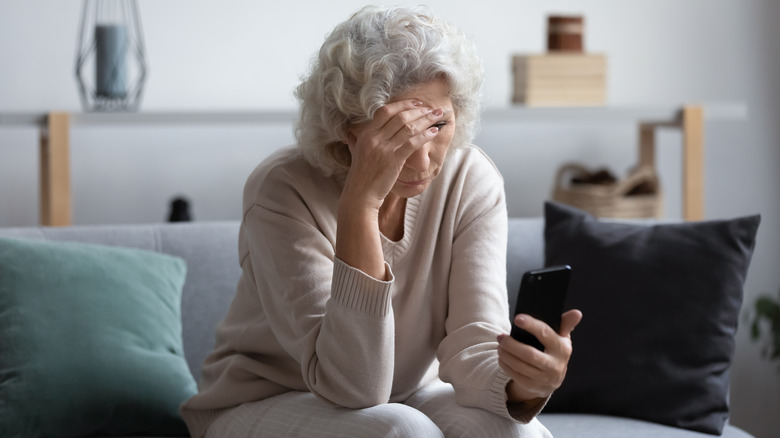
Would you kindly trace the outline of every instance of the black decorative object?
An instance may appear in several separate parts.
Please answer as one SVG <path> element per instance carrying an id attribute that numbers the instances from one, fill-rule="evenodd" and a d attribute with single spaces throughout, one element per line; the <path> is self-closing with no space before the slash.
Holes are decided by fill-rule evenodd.
<path id="1" fill-rule="evenodd" d="M 85 111 L 138 111 L 147 72 L 147 67 L 139 8 L 136 0 L 84 0 L 78 38 L 75 71 L 80 90 L 82 105 Z"/>
<path id="2" fill-rule="evenodd" d="M 171 207 L 168 222 L 187 222 L 192 221 L 192 217 L 190 211 L 190 206 L 189 202 L 186 198 L 182 197 L 176 197 L 171 203 Z"/>

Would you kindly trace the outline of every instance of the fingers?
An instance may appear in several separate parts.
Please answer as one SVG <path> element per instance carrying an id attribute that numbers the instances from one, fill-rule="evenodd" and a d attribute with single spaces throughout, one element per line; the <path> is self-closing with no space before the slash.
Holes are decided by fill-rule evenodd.
<path id="1" fill-rule="evenodd" d="M 390 140 L 397 144 L 403 144 L 421 134 L 425 134 L 444 114 L 442 109 L 423 108 L 418 110 L 405 111 L 400 113 L 386 124 L 383 130 L 392 135 Z M 432 133 L 439 132 L 437 130 Z"/>
<path id="2" fill-rule="evenodd" d="M 438 129 L 432 126 L 445 115 L 441 108 L 436 109 L 423 107 L 421 102 L 413 100 L 405 100 L 388 104 L 377 110 L 373 120 L 352 128 L 351 132 L 354 138 L 349 138 L 348 144 L 358 141 L 358 137 L 371 137 L 374 143 L 388 143 L 397 148 L 410 148 L 409 154 L 428 141 L 438 133 Z"/>
<path id="3" fill-rule="evenodd" d="M 387 122 L 383 128 L 380 137 L 390 136 L 387 143 L 394 146 L 398 158 L 404 161 L 418 149 L 428 142 L 438 134 L 439 130 L 434 124 L 443 117 L 444 113 L 441 109 L 422 108 L 420 109 L 411 110 L 401 112 Z"/>
<path id="4" fill-rule="evenodd" d="M 400 100 L 402 101 L 392 102 L 387 104 L 377 110 L 374 115 L 372 122 L 375 123 L 378 128 L 380 128 L 387 124 L 395 115 L 403 111 L 412 110 L 416 109 L 421 110 L 424 108 L 422 102 L 418 100 Z"/>
<path id="5" fill-rule="evenodd" d="M 567 362 L 540 351 L 533 347 L 516 341 L 507 335 L 500 335 L 498 353 L 499 359 L 499 366 L 504 370 L 524 393 L 523 399 L 548 396 L 561 385 L 565 374 Z"/>
<path id="6" fill-rule="evenodd" d="M 538 339 L 545 347 L 545 352 L 555 347 L 561 338 L 549 325 L 542 321 L 525 314 L 520 314 L 515 317 L 514 322 L 518 327 L 527 331 Z"/>
<path id="7" fill-rule="evenodd" d="M 582 312 L 576 309 L 574 309 L 564 313 L 561 318 L 560 332 L 560 336 L 566 337 L 570 337 L 571 333 L 580 322 L 582 318 Z"/>
<path id="8" fill-rule="evenodd" d="M 499 343 L 499 361 L 514 372 L 532 378 L 539 375 L 546 366 L 547 359 L 544 353 L 531 346 L 521 343 L 506 335 L 500 335 L 498 339 Z"/>
<path id="9" fill-rule="evenodd" d="M 570 356 L 572 351 L 571 334 L 582 318 L 582 312 L 575 309 L 566 312 L 561 316 L 560 332 L 556 333 L 549 325 L 542 321 L 534 318 L 529 315 L 520 314 L 515 317 L 514 324 L 527 331 L 536 337 L 545 347 L 545 352 L 558 356 L 567 360 Z"/>
<path id="10" fill-rule="evenodd" d="M 572 352 L 571 333 L 581 320 L 583 314 L 578 310 L 571 310 L 564 313 L 561 318 L 560 333 L 556 333 L 549 325 L 528 315 L 516 315 L 514 323 L 519 327 L 531 333 L 545 346 L 545 352 L 540 351 L 533 347 L 519 342 L 507 335 L 500 335 L 498 339 L 499 344 L 498 351 L 500 366 L 524 392 L 526 397 L 543 397 L 549 395 L 562 384 Z"/>
<path id="11" fill-rule="evenodd" d="M 545 347 L 549 347 L 545 340 L 553 343 L 560 337 L 568 338 L 579 323 L 583 317 L 582 312 L 576 309 L 572 309 L 562 314 L 559 333 L 555 333 L 545 322 L 534 318 L 528 315 L 521 314 L 516 316 L 514 323 L 519 327 L 533 334 Z"/>

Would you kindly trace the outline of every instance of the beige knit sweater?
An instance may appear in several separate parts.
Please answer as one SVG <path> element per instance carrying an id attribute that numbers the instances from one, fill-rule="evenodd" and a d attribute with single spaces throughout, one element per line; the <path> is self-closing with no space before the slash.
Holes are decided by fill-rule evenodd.
<path id="1" fill-rule="evenodd" d="M 193 437 L 202 437 L 210 424 L 228 408 L 291 391 L 309 391 L 334 404 L 356 409 L 389 402 L 401 402 L 437 375 L 435 365 L 438 359 L 438 377 L 454 386 L 457 401 L 462 405 L 482 408 L 521 422 L 529 422 L 544 405 L 508 407 L 506 393 L 509 377 L 498 367 L 496 335 L 509 332 L 505 271 L 507 216 L 502 178 L 490 160 L 476 146 L 451 150 L 439 175 L 422 195 L 407 200 L 402 240 L 394 242 L 382 237 L 384 256 L 393 278 L 383 283 L 335 259 L 337 205 L 344 180 L 324 176 L 307 163 L 296 148 L 281 149 L 258 166 L 246 182 L 243 201 L 244 211 L 238 243 L 242 274 L 229 312 L 217 328 L 215 350 L 205 359 L 199 393 L 183 404 L 181 411 Z"/>

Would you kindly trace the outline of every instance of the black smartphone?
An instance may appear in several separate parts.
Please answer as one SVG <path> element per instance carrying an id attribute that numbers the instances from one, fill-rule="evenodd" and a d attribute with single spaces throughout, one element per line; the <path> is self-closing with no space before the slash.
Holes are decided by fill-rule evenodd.
<path id="1" fill-rule="evenodd" d="M 520 313 L 527 314 L 548 324 L 556 333 L 560 333 L 560 323 L 571 274 L 571 266 L 563 265 L 529 271 L 523 274 L 517 299 L 514 316 Z M 530 333 L 517 327 L 512 323 L 511 337 L 519 341 L 531 345 L 544 352 L 544 346 Z"/>

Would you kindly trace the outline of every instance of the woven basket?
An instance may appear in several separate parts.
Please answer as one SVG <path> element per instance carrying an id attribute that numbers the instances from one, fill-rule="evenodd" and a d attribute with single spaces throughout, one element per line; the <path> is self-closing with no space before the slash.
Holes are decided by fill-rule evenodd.
<path id="1" fill-rule="evenodd" d="M 582 209 L 597 217 L 622 218 L 645 218 L 660 217 L 662 213 L 663 199 L 657 174 L 652 167 L 642 166 L 632 171 L 624 180 L 608 185 L 597 184 L 571 183 L 571 177 L 575 175 L 588 175 L 589 171 L 584 166 L 573 163 L 562 165 L 557 172 L 553 194 L 554 200 Z M 643 184 L 651 188 L 650 193 L 642 194 L 629 194 L 636 188 Z"/>

